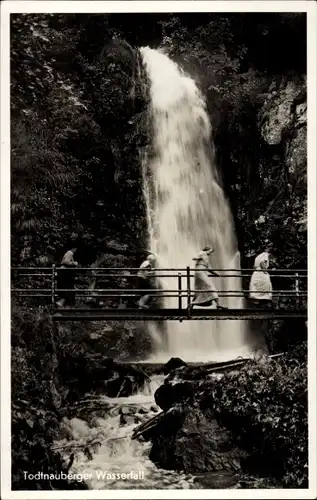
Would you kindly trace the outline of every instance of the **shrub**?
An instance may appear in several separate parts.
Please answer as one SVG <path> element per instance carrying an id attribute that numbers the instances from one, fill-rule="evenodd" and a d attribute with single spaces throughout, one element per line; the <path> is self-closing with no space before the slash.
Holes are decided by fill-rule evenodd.
<path id="1" fill-rule="evenodd" d="M 58 434 L 59 422 L 62 412 L 63 391 L 59 381 L 55 342 L 52 335 L 52 327 L 46 314 L 38 309 L 18 307 L 14 301 L 12 307 L 12 329 L 11 374 L 12 400 L 11 412 L 12 482 L 12 489 L 42 490 L 59 489 L 86 489 L 86 484 L 54 479 L 50 481 L 42 480 L 30 480 L 25 474 L 47 473 L 67 472 L 70 465 L 63 462 L 60 455 L 50 449 Z"/>
<path id="2" fill-rule="evenodd" d="M 238 444 L 250 453 L 250 460 L 245 464 L 248 472 L 254 473 L 256 469 L 260 476 L 269 476 L 279 480 L 282 487 L 295 488 L 308 487 L 308 422 L 307 399 L 307 347 L 304 342 L 297 350 L 276 360 L 265 358 L 251 361 L 238 372 L 226 374 L 215 386 L 203 403 L 204 407 L 212 408 L 220 422 L 231 430 Z"/>

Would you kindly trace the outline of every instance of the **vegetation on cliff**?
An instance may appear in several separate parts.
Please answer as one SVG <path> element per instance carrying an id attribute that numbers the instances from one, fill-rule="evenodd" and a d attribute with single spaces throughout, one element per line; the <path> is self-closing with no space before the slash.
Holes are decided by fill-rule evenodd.
<path id="1" fill-rule="evenodd" d="M 147 83 L 139 56 L 133 47 L 144 45 L 161 46 L 197 80 L 205 95 L 213 125 L 218 165 L 223 174 L 226 190 L 232 202 L 243 264 L 249 265 L 249 258 L 264 248 L 270 249 L 280 266 L 297 267 L 306 265 L 306 149 L 305 14 L 283 14 L 135 15 L 133 26 L 123 15 L 13 15 L 11 23 L 12 133 L 12 262 L 49 263 L 60 257 L 71 233 L 80 234 L 83 248 L 82 259 L 90 262 L 106 249 L 105 242 L 115 239 L 138 248 L 137 239 L 146 244 L 146 236 L 143 231 L 144 207 L 140 190 L 140 154 L 149 140 L 146 120 Z M 280 251 L 284 240 L 288 240 L 288 252 Z"/>
<path id="2" fill-rule="evenodd" d="M 43 15 L 12 15 L 11 33 L 12 121 L 12 264 L 48 264 L 58 262 L 72 235 L 80 235 L 80 260 L 82 264 L 92 263 L 97 256 L 106 251 L 108 243 L 116 239 L 137 249 L 145 245 L 146 235 L 143 231 L 144 205 L 141 195 L 140 147 L 146 144 L 146 78 L 137 75 L 142 72 L 139 54 L 126 43 L 109 44 L 101 54 L 105 40 L 103 36 L 92 64 L 88 59 L 91 46 L 80 45 L 85 34 L 85 19 L 79 18 L 77 28 L 68 17 Z"/>
<path id="3" fill-rule="evenodd" d="M 293 353 L 275 361 L 260 360 L 256 365 L 250 362 L 237 373 L 227 374 L 220 380 L 203 403 L 214 410 L 219 421 L 233 432 L 236 442 L 249 452 L 247 467 L 252 473 L 274 477 L 279 480 L 282 487 L 290 488 L 295 487 L 303 488 L 308 486 L 308 445 L 307 350 L 306 344 L 302 344 Z"/>
<path id="4" fill-rule="evenodd" d="M 223 374 L 213 373 L 211 366 L 198 368 L 187 366 L 173 370 L 163 384 L 155 393 L 155 401 L 165 412 L 162 418 L 162 424 L 151 427 L 145 432 L 145 437 L 152 440 L 151 458 L 159 467 L 183 471 L 194 474 L 201 473 L 206 478 L 209 473 L 226 472 L 241 478 L 245 475 L 243 482 L 251 487 L 305 488 L 308 486 L 308 415 L 307 380 L 307 345 L 303 342 L 293 352 L 274 360 L 266 357 L 251 360 Z"/>
<path id="5" fill-rule="evenodd" d="M 80 484 L 63 480 L 41 481 L 30 480 L 24 473 L 35 474 L 41 472 L 47 474 L 56 474 L 56 471 L 67 473 L 71 463 L 64 463 L 59 454 L 51 451 L 51 445 L 58 435 L 59 422 L 65 410 L 65 387 L 61 384 L 60 369 L 60 353 L 63 347 L 53 335 L 49 316 L 44 312 L 39 312 L 32 308 L 24 310 L 13 304 L 12 311 L 12 322 L 11 389 L 12 393 L 11 404 L 12 417 L 11 426 L 12 468 L 12 489 L 32 490 L 37 489 L 62 489 L 85 488 Z"/>

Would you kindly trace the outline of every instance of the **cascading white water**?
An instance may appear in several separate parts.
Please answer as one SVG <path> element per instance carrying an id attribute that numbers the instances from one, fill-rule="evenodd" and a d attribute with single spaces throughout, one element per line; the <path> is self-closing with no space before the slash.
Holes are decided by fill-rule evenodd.
<path id="1" fill-rule="evenodd" d="M 150 156 L 143 158 L 143 177 L 148 216 L 150 236 L 150 249 L 158 256 L 160 268 L 179 268 L 194 267 L 193 257 L 206 245 L 210 245 L 216 250 L 212 256 L 212 267 L 220 269 L 239 268 L 239 259 L 231 211 L 218 178 L 211 139 L 211 125 L 206 110 L 205 102 L 193 79 L 184 73 L 178 65 L 162 52 L 146 47 L 140 50 L 150 82 L 151 109 L 153 126 L 153 150 Z M 156 358 L 176 355 L 188 360 L 229 358 L 248 353 L 244 321 L 186 321 L 179 323 L 170 321 L 167 325 L 167 345 L 157 347 L 158 352 Z M 237 277 L 215 278 L 218 290 L 234 290 L 241 289 L 241 278 Z M 234 308 L 243 307 L 242 298 L 219 298 L 222 304 Z M 177 278 L 164 278 L 160 279 L 162 288 L 169 290 L 177 290 Z M 164 301 L 164 307 L 177 307 L 177 298 L 166 297 Z M 191 290 L 194 283 L 191 279 Z M 187 283 L 183 282 L 184 289 Z"/>
<path id="2" fill-rule="evenodd" d="M 88 422 L 79 418 L 68 419 L 64 418 L 63 424 L 67 429 L 67 437 L 54 442 L 54 447 L 60 450 L 65 462 L 69 462 L 71 454 L 75 454 L 75 459 L 69 471 L 78 480 L 84 480 L 90 489 L 96 490 L 113 489 L 187 489 L 193 487 L 193 476 L 180 472 L 159 469 L 149 458 L 151 442 L 143 442 L 131 439 L 133 429 L 139 425 L 133 422 L 125 425 L 120 425 L 120 412 L 123 407 L 132 409 L 133 419 L 137 417 L 147 420 L 157 414 L 152 410 L 156 406 L 154 400 L 154 392 L 162 384 L 164 376 L 152 376 L 151 383 L 137 394 L 129 397 L 108 398 L 103 396 L 99 396 L 100 403 L 111 406 L 106 415 L 102 418 L 95 416 Z M 85 451 L 89 447 L 91 458 L 86 457 Z M 95 395 L 94 400 L 98 399 Z"/>

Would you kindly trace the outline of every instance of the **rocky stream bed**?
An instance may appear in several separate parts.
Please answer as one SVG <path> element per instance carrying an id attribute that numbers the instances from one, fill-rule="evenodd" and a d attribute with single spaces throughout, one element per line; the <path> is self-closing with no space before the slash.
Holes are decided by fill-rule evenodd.
<path id="1" fill-rule="evenodd" d="M 84 475 L 84 482 L 89 489 L 157 489 L 236 488 L 251 487 L 253 480 L 246 476 L 248 469 L 248 454 L 236 444 L 229 430 L 219 420 L 212 409 L 212 392 L 225 371 L 239 370 L 248 360 L 239 359 L 228 362 L 200 365 L 188 365 L 178 358 L 172 358 L 166 365 L 117 363 L 111 359 L 105 360 L 99 368 L 99 382 L 92 391 L 83 394 L 76 400 L 74 391 L 68 414 L 61 420 L 59 436 L 55 441 L 52 448 L 60 452 L 71 474 Z"/>

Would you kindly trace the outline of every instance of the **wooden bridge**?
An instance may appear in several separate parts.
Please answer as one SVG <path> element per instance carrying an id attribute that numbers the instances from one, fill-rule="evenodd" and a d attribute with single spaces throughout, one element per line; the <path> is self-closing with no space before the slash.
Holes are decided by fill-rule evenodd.
<path id="1" fill-rule="evenodd" d="M 182 269 L 156 269 L 155 274 L 158 286 L 155 290 L 136 289 L 138 268 L 78 268 L 66 269 L 76 276 L 74 289 L 57 289 L 57 277 L 62 268 L 53 267 L 24 267 L 12 268 L 11 285 L 12 296 L 18 301 L 28 301 L 32 304 L 50 305 L 52 310 L 52 320 L 57 321 L 90 321 L 113 320 L 155 321 L 174 320 L 180 321 L 189 320 L 233 320 L 303 318 L 307 319 L 307 270 L 303 269 L 288 270 L 282 269 L 269 270 L 273 284 L 273 308 L 256 308 L 248 299 L 248 287 L 253 269 L 213 269 L 220 275 L 213 277 L 215 285 L 219 284 L 218 294 L 220 299 L 225 300 L 231 297 L 241 297 L 243 306 L 239 308 L 218 309 L 202 307 L 189 308 L 195 292 L 191 289 L 191 282 L 196 270 L 189 267 Z M 221 287 L 219 278 L 240 277 L 246 288 L 231 290 L 223 286 L 227 282 L 223 278 Z M 71 294 L 74 303 L 73 307 L 57 308 L 56 302 L 61 292 Z M 136 304 L 139 297 L 147 293 L 154 299 L 150 309 L 139 309 Z M 162 307 L 164 297 L 173 299 L 173 308 Z M 163 278 L 171 284 L 169 289 L 162 289 L 159 282 Z"/>

